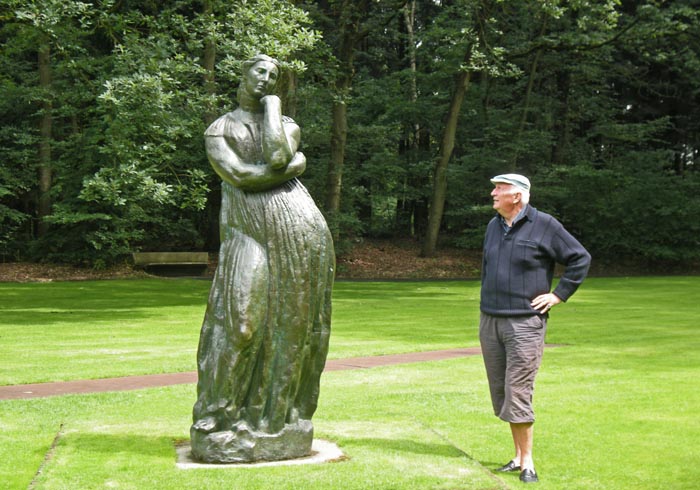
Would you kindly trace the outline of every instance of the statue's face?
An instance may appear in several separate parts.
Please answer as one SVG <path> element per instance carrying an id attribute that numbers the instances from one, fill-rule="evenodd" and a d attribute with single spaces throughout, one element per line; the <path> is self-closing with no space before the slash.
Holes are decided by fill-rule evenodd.
<path id="1" fill-rule="evenodd" d="M 245 90 L 250 94 L 260 98 L 270 93 L 276 84 L 279 74 L 277 66 L 273 63 L 266 61 L 259 61 L 250 67 L 250 69 L 245 73 L 244 84 Z"/>

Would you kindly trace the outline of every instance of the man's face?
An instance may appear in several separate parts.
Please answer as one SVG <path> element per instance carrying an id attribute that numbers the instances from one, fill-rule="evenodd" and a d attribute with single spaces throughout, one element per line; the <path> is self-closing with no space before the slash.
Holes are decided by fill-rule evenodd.
<path id="1" fill-rule="evenodd" d="M 274 63 L 266 61 L 259 61 L 252 66 L 247 72 L 245 76 L 245 88 L 247 92 L 260 98 L 270 93 L 276 84 L 278 76 L 278 70 Z"/>
<path id="2" fill-rule="evenodd" d="M 491 195 L 493 200 L 493 208 L 500 214 L 504 216 L 510 216 L 515 209 L 517 204 L 520 200 L 521 195 L 513 185 L 504 183 L 496 183 Z"/>

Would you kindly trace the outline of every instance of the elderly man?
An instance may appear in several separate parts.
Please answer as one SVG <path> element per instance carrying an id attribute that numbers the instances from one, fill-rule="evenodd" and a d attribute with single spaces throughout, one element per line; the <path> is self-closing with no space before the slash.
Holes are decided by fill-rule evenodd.
<path id="1" fill-rule="evenodd" d="M 577 289 L 587 275 L 591 257 L 584 247 L 553 217 L 529 205 L 530 181 L 520 174 L 503 174 L 490 179 L 495 188 L 491 193 L 494 208 L 499 214 L 488 223 L 484 241 L 481 296 L 480 341 L 495 415 L 509 423 L 515 447 L 515 458 L 497 470 L 502 472 L 520 471 L 520 480 L 527 483 L 538 481 L 532 454 L 534 413 L 531 405 L 535 378 L 542 359 L 547 319 L 550 311 L 554 306 L 568 299 Z M 551 290 L 555 263 L 563 264 L 566 268 L 555 289 Z"/>

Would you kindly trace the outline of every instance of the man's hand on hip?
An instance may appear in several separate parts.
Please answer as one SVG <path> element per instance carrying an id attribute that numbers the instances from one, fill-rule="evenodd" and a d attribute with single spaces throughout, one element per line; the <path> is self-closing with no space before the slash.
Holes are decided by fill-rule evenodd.
<path id="1" fill-rule="evenodd" d="M 562 300 L 558 297 L 552 293 L 547 293 L 535 297 L 531 303 L 531 306 L 536 310 L 543 314 L 549 312 L 552 307 L 562 302 Z"/>

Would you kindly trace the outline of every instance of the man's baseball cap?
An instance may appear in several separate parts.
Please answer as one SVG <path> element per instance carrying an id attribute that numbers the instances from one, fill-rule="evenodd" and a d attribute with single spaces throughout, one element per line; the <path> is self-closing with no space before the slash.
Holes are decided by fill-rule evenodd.
<path id="1" fill-rule="evenodd" d="M 519 174 L 510 173 L 508 174 L 504 174 L 493 177 L 490 181 L 494 184 L 499 183 L 503 183 L 510 184 L 523 190 L 528 191 L 530 190 L 530 182 L 528 178 L 524 176 Z"/>

